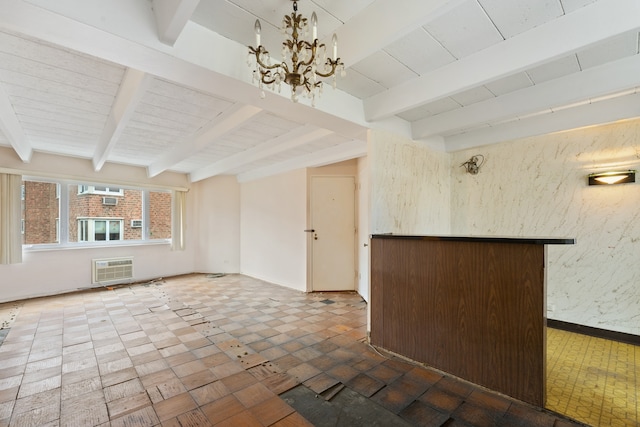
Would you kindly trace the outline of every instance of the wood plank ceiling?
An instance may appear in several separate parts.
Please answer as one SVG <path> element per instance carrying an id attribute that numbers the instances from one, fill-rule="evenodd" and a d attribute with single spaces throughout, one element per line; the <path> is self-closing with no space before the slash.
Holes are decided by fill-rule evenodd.
<path id="1" fill-rule="evenodd" d="M 319 38 L 326 43 L 335 31 L 340 39 L 339 50 L 347 68 L 347 76 L 338 78 L 336 91 L 328 86 L 314 109 L 306 102 L 292 103 L 285 87 L 282 94 L 268 92 L 263 100 L 251 79 L 246 46 L 253 43 L 253 22 L 260 17 L 263 28 L 262 43 L 277 57 L 282 40 L 279 27 L 282 16 L 291 12 L 291 0 L 109 0 L 0 0 L 0 144 L 13 148 L 23 161 L 28 162 L 35 151 L 85 158 L 99 171 L 107 161 L 144 167 L 152 177 L 166 171 L 185 173 L 194 181 L 221 174 L 235 174 L 241 182 L 301 167 L 317 166 L 366 155 L 366 129 L 387 129 L 445 152 L 639 116 L 640 57 L 639 53 L 640 1 L 629 0 L 299 0 L 298 10 L 308 17 L 315 9 L 319 19 Z"/>

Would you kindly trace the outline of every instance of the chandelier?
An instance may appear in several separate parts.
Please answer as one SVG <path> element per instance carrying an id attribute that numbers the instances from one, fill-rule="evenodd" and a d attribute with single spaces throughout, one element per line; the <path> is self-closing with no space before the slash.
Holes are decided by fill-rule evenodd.
<path id="1" fill-rule="evenodd" d="M 317 17 L 314 11 L 311 17 L 311 42 L 298 37 L 308 37 L 309 30 L 308 19 L 297 13 L 297 1 L 293 0 L 293 13 L 284 16 L 281 29 L 285 39 L 282 44 L 282 63 L 272 63 L 270 54 L 261 43 L 261 28 L 260 21 L 256 19 L 255 26 L 256 48 L 249 46 L 249 66 L 253 68 L 253 80 L 261 90 L 261 97 L 265 98 L 264 87 L 280 91 L 282 82 L 291 86 L 291 98 L 293 102 L 298 102 L 298 97 L 301 93 L 312 101 L 315 106 L 315 98 L 322 93 L 323 82 L 318 77 L 326 78 L 333 76 L 333 87 L 336 87 L 336 70 L 340 69 L 343 77 L 345 75 L 344 64 L 337 55 L 337 37 L 334 33 L 332 40 L 332 58 L 328 58 L 325 44 L 319 43 L 317 36 Z"/>

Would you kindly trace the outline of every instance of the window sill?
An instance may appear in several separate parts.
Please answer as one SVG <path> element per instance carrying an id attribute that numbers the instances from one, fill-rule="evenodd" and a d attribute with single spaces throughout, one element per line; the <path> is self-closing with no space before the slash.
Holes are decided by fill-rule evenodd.
<path id="1" fill-rule="evenodd" d="M 90 243 L 86 242 L 77 243 L 55 244 L 44 244 L 22 245 L 23 252 L 58 251 L 59 250 L 94 249 L 101 249 L 117 247 L 155 246 L 164 245 L 171 245 L 171 239 L 157 239 L 159 240 L 138 241 L 130 240 L 132 241 L 112 242 L 107 244 L 100 242 L 94 242 Z"/>

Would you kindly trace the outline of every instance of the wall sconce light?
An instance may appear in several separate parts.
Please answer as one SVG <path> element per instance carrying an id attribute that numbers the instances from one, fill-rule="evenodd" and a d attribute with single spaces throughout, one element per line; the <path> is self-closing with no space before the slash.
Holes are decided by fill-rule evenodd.
<path id="1" fill-rule="evenodd" d="M 478 174 L 480 168 L 484 163 L 485 159 L 483 155 L 478 154 L 473 156 L 468 160 L 459 166 L 465 167 L 467 173 L 474 175 Z"/>
<path id="2" fill-rule="evenodd" d="M 635 170 L 626 170 L 624 171 L 609 171 L 605 172 L 595 173 L 588 175 L 588 185 L 606 185 L 627 183 L 631 183 L 635 182 Z"/>

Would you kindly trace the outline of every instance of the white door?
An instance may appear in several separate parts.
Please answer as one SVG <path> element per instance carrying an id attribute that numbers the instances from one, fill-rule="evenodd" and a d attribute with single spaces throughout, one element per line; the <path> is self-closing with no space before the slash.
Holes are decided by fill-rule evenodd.
<path id="1" fill-rule="evenodd" d="M 351 291 L 355 289 L 355 177 L 327 176 L 313 176 L 311 180 L 310 201 L 311 233 L 312 291 Z"/>

